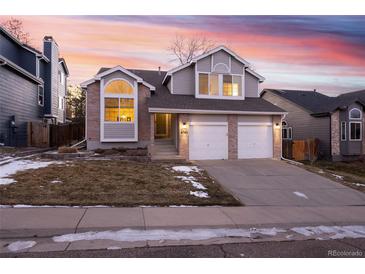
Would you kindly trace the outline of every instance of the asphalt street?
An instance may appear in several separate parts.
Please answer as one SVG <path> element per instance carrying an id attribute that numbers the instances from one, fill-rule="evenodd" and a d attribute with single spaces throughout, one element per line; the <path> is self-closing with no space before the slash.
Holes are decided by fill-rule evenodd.
<path id="1" fill-rule="evenodd" d="M 77 258 L 81 257 L 86 258 L 183 258 L 251 258 L 332 258 L 365 258 L 365 239 L 344 239 L 342 240 L 327 240 L 323 241 L 317 240 L 297 241 L 275 242 L 243 243 L 231 244 L 209 245 L 174 246 L 133 248 L 114 250 L 108 250 L 104 249 L 100 250 L 69 251 L 55 252 L 42 252 L 6 253 L 0 254 L 0 257 L 13 257 L 51 258 L 58 257 Z"/>

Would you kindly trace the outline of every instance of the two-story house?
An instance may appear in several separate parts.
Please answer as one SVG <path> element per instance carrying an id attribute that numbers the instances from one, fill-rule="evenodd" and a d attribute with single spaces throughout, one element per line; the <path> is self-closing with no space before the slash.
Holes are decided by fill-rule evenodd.
<path id="1" fill-rule="evenodd" d="M 59 47 L 54 39 L 49 36 L 45 36 L 43 42 L 43 53 L 21 42 L 3 28 L 0 27 L 0 143 L 9 146 L 27 146 L 27 122 L 32 121 L 45 121 L 49 123 L 64 123 L 66 107 L 65 105 L 67 90 L 67 78 L 69 74 L 65 60 L 59 56 Z"/>
<path id="2" fill-rule="evenodd" d="M 265 79 L 249 68 L 248 62 L 223 45 L 195 58 L 190 62 L 168 71 L 157 71 L 126 69 L 121 66 L 110 68 L 101 68 L 95 77 L 80 84 L 86 91 L 87 100 L 86 135 L 88 149 L 120 147 L 148 147 L 152 157 L 163 159 L 174 156 L 191 160 L 209 159 L 281 158 L 281 120 L 286 111 L 260 98 L 258 85 Z"/>

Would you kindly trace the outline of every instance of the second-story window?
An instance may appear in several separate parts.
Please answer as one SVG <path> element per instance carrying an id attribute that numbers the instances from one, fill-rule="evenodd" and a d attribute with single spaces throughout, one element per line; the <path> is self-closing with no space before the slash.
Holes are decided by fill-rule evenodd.
<path id="1" fill-rule="evenodd" d="M 236 97 L 242 96 L 242 77 L 238 75 L 228 75 L 212 73 L 199 73 L 199 95 L 208 96 L 216 96 L 233 97 L 238 96 Z"/>
<path id="2" fill-rule="evenodd" d="M 44 106 L 44 90 L 43 86 L 39 85 L 41 86 L 38 86 L 38 103 L 40 106 Z"/>
<path id="3" fill-rule="evenodd" d="M 58 73 L 59 77 L 59 81 L 61 85 L 64 85 L 65 83 L 65 76 L 63 72 L 60 72 Z"/>

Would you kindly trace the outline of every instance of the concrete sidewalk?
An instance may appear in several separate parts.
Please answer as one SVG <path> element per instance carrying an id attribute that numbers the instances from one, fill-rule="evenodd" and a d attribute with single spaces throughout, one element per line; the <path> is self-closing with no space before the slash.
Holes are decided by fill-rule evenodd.
<path id="1" fill-rule="evenodd" d="M 124 228 L 151 229 L 161 228 L 168 229 L 197 228 L 218 228 L 263 227 L 268 226 L 287 227 L 295 225 L 316 225 L 320 224 L 333 225 L 356 224 L 365 224 L 365 206 L 312 207 L 251 206 L 247 207 L 192 207 L 170 208 L 146 207 L 124 208 L 0 208 L 0 238 L 16 238 L 37 236 L 42 237 L 49 237 L 63 234 L 89 231 L 116 230 Z"/>

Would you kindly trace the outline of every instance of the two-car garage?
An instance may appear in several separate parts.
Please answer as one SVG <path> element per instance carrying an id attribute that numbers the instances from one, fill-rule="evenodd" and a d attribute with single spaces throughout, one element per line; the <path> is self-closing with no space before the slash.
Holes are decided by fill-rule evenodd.
<path id="1" fill-rule="evenodd" d="M 229 136 L 228 132 L 229 128 L 226 115 L 192 115 L 190 120 L 189 135 L 189 156 L 190 160 L 227 159 L 228 159 L 229 143 Z M 272 116 L 238 116 L 237 125 L 235 125 L 230 137 L 230 142 L 237 142 L 233 149 L 237 149 L 238 159 L 257 158 L 273 158 L 273 139 Z M 237 134 L 237 136 L 233 135 L 232 134 Z"/>

